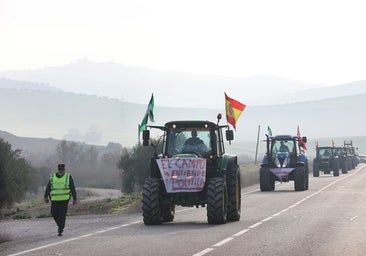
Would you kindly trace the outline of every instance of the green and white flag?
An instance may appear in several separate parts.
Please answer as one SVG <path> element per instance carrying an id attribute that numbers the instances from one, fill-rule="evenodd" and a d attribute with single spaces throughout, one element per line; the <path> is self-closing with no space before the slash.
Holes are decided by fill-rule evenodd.
<path id="1" fill-rule="evenodd" d="M 151 122 L 154 122 L 154 116 L 153 112 L 154 108 L 154 98 L 152 93 L 152 95 L 149 103 L 144 117 L 140 125 L 139 130 L 141 132 L 146 129 L 148 120 L 149 118 Z"/>
<path id="2" fill-rule="evenodd" d="M 272 131 L 270 127 L 268 125 L 268 136 L 272 136 Z"/>

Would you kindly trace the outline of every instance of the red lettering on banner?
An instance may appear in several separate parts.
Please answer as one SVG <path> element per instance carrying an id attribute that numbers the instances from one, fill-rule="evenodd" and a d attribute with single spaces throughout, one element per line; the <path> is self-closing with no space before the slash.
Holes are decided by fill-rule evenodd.
<path id="1" fill-rule="evenodd" d="M 202 191 L 205 184 L 206 176 L 206 159 L 200 158 L 180 158 L 178 159 L 166 158 L 164 159 L 157 159 L 157 161 L 161 174 L 163 178 L 166 189 L 169 192 L 185 192 Z"/>

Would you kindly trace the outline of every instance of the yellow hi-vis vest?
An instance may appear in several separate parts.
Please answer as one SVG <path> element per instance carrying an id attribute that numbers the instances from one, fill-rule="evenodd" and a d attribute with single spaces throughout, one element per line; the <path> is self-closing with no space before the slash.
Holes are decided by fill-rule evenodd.
<path id="1" fill-rule="evenodd" d="M 56 175 L 56 173 L 52 173 L 50 177 L 51 187 L 51 191 L 50 193 L 52 202 L 53 201 L 60 201 L 69 200 L 70 198 L 70 175 L 69 173 L 65 173 L 62 177 L 58 178 Z"/>

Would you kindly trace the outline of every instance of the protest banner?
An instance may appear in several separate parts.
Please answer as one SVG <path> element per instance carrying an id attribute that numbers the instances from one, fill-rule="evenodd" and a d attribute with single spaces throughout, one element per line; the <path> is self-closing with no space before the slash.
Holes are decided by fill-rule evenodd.
<path id="1" fill-rule="evenodd" d="M 202 158 L 163 158 L 156 160 L 160 170 L 162 177 L 164 181 L 165 187 L 168 193 L 181 192 L 195 192 L 202 191 L 205 184 L 206 178 L 206 159 Z"/>

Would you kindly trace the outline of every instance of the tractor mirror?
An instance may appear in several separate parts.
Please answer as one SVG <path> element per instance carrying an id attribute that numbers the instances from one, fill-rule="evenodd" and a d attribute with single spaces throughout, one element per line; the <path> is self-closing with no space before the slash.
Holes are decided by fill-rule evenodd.
<path id="1" fill-rule="evenodd" d="M 228 141 L 232 141 L 234 139 L 233 130 L 226 130 L 226 140 Z"/>
<path id="2" fill-rule="evenodd" d="M 143 146 L 147 146 L 149 145 L 150 135 L 150 130 L 143 130 L 143 135 L 142 133 L 143 141 Z"/>

